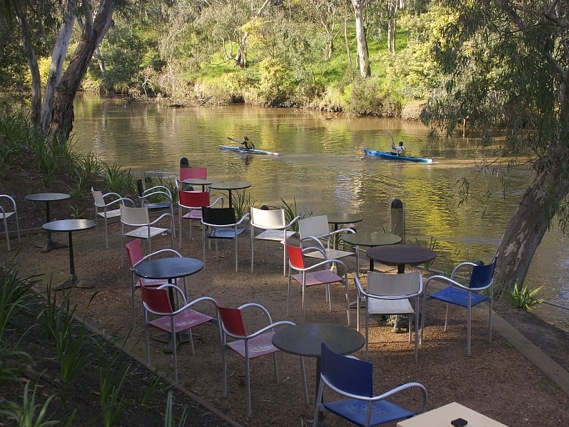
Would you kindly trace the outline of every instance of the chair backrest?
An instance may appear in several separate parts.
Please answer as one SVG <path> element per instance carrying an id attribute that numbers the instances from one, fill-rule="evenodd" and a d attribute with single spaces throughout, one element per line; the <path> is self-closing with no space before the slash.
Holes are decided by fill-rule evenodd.
<path id="1" fill-rule="evenodd" d="M 240 336 L 244 337 L 247 336 L 247 330 L 244 318 L 240 309 L 236 308 L 230 308 L 218 306 L 218 310 L 220 317 L 224 330 L 225 330 L 233 335 Z"/>
<path id="2" fill-rule="evenodd" d="M 290 265 L 294 268 L 300 269 L 304 269 L 305 267 L 304 257 L 302 249 L 300 246 L 294 245 L 287 242 L 286 245 L 286 249 L 289 260 Z"/>
<path id="3" fill-rule="evenodd" d="M 132 225 L 146 225 L 150 222 L 149 218 L 148 209 L 145 207 L 133 207 L 127 206 L 120 204 L 121 214 L 121 222 Z"/>
<path id="4" fill-rule="evenodd" d="M 472 272 L 470 279 L 469 286 L 472 289 L 483 288 L 489 286 L 492 282 L 497 259 L 495 257 L 492 263 L 486 265 L 482 264 L 482 263 L 473 267 Z"/>
<path id="5" fill-rule="evenodd" d="M 356 395 L 371 397 L 373 396 L 373 365 L 369 362 L 344 356 L 336 353 L 328 348 L 326 344 L 322 342 L 321 347 L 321 373 L 328 383 L 339 390 Z"/>
<path id="6" fill-rule="evenodd" d="M 104 207 L 105 203 L 106 204 L 104 200 L 102 191 L 96 190 L 95 191 L 92 187 L 91 190 L 91 192 L 94 199 L 94 203 L 96 207 Z"/>
<path id="7" fill-rule="evenodd" d="M 197 208 L 210 205 L 210 192 L 194 191 L 179 191 L 179 204 L 184 207 L 191 208 Z"/>
<path id="8" fill-rule="evenodd" d="M 189 178 L 195 178 L 206 179 L 207 177 L 207 168 L 203 167 L 192 167 L 190 168 L 180 168 L 180 178 L 178 178 L 182 181 Z"/>
<path id="9" fill-rule="evenodd" d="M 310 236 L 316 237 L 325 235 L 330 233 L 328 222 L 327 215 L 320 215 L 322 216 L 317 216 L 305 218 L 299 220 L 299 234 L 301 239 Z"/>
<path id="10" fill-rule="evenodd" d="M 134 239 L 125 245 L 125 249 L 129 260 L 130 267 L 133 268 L 135 264 L 143 258 L 142 246 L 139 239 Z"/>
<path id="11" fill-rule="evenodd" d="M 401 274 L 394 274 L 382 273 L 374 271 L 369 271 L 367 277 L 367 292 L 371 294 L 387 296 L 402 296 L 416 294 L 422 290 L 422 276 L 418 271 Z"/>
<path id="12" fill-rule="evenodd" d="M 236 223 L 236 216 L 234 207 L 228 208 L 211 208 L 207 206 L 202 206 L 202 218 L 205 223 L 216 225 L 227 225 Z"/>
<path id="13" fill-rule="evenodd" d="M 141 292 L 142 298 L 145 304 L 153 311 L 159 313 L 168 314 L 172 313 L 172 307 L 168 293 L 167 289 L 159 289 L 155 287 L 141 286 Z"/>
<path id="14" fill-rule="evenodd" d="M 251 207 L 251 222 L 254 226 L 259 228 L 268 229 L 283 228 L 286 224 L 286 220 L 285 213 L 284 209 L 274 209 L 268 210 Z"/>

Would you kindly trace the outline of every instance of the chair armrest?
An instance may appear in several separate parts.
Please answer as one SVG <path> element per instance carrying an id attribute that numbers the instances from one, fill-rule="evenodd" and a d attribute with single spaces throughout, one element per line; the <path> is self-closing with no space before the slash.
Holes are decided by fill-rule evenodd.
<path id="1" fill-rule="evenodd" d="M 182 257 L 181 253 L 173 249 L 169 248 L 165 248 L 157 251 L 155 251 L 144 256 L 134 265 L 137 265 L 143 261 L 153 257 L 160 254 L 167 253 L 171 253 L 178 257 Z"/>
<path id="2" fill-rule="evenodd" d="M 415 382 L 410 382 L 398 386 L 380 395 L 369 398 L 364 398 L 360 397 L 359 399 L 365 400 L 376 401 L 383 400 L 403 391 L 416 388 L 421 392 L 422 397 L 421 401 L 420 410 L 416 413 L 423 413 L 425 410 L 428 394 L 426 388 L 421 383 Z"/>
<path id="3" fill-rule="evenodd" d="M 249 213 L 245 213 L 241 219 L 235 224 L 236 226 L 242 224 L 244 221 L 250 217 L 250 214 Z"/>
<path id="4" fill-rule="evenodd" d="M 16 203 L 14 198 L 8 195 L 0 195 L 0 198 L 5 198 L 11 201 L 12 205 L 13 205 L 13 209 L 16 210 Z"/>
<path id="5" fill-rule="evenodd" d="M 116 195 L 119 197 L 101 206 L 97 206 L 100 207 L 105 208 L 122 202 L 124 204 L 125 201 L 129 202 L 132 206 L 136 206 L 133 200 L 127 197 L 122 197 L 116 193 L 106 193 L 109 194 Z M 102 197 L 104 198 L 106 195 Z"/>
<path id="6" fill-rule="evenodd" d="M 269 324 L 273 323 L 270 313 L 267 308 L 262 305 L 258 303 L 253 302 L 249 302 L 242 305 L 238 307 L 238 309 L 243 310 L 247 309 L 248 308 L 258 309 L 262 311 L 265 315 L 267 319 Z"/>
<path id="7" fill-rule="evenodd" d="M 292 219 L 289 223 L 284 226 L 285 229 L 289 229 L 294 223 L 301 219 L 301 217 L 300 216 L 296 216 L 296 217 Z"/>
<path id="8" fill-rule="evenodd" d="M 247 338 L 253 338 L 266 332 L 272 330 L 276 327 L 286 325 L 294 325 L 296 324 L 290 321 L 282 320 L 284 321 L 278 321 L 265 326 L 251 334 L 248 335 Z"/>
<path id="9" fill-rule="evenodd" d="M 458 271 L 459 270 L 465 267 L 470 267 L 470 268 L 475 266 L 478 264 L 471 262 L 463 262 L 454 267 L 454 268 L 451 273 L 451 278 L 454 279 Z"/>
<path id="10" fill-rule="evenodd" d="M 170 221 L 173 221 L 173 218 L 171 214 L 169 213 L 164 213 L 152 221 L 147 224 L 142 224 L 145 225 L 151 226 L 155 224 L 166 217 L 170 217 Z"/>
<path id="11" fill-rule="evenodd" d="M 213 304 L 213 305 L 215 312 L 215 317 L 217 320 L 217 305 L 215 301 L 212 297 L 204 296 L 188 302 L 186 300 L 185 304 L 173 313 L 174 315 L 180 313 L 193 306 L 202 302 L 206 301 Z M 181 289 L 178 288 L 180 291 L 181 293 Z"/>
<path id="12" fill-rule="evenodd" d="M 441 281 L 446 283 L 464 290 L 469 291 L 470 289 L 469 287 L 464 285 L 453 279 L 442 275 L 435 275 L 430 277 L 429 277 L 425 283 L 424 287 L 425 291 L 425 296 L 426 294 L 427 288 L 430 282 L 433 281 Z"/>
<path id="13" fill-rule="evenodd" d="M 220 202 L 221 202 L 221 206 L 222 208 L 224 204 L 224 200 L 223 197 L 219 197 L 213 201 L 209 206 L 209 207 L 213 207 L 214 206 Z"/>

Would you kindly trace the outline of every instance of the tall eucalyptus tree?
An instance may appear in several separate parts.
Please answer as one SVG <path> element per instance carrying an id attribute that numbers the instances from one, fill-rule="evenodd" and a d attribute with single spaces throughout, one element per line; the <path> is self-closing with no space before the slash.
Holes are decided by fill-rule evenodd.
<path id="1" fill-rule="evenodd" d="M 532 165 L 535 172 L 533 180 L 521 198 L 517 210 L 513 213 L 496 252 L 498 258 L 497 281 L 509 287 L 524 280 L 536 249 L 557 215 L 561 213 L 561 223 L 564 229 L 569 225 L 569 206 L 567 199 L 569 188 L 569 11 L 566 1 L 554 0 L 535 1 L 527 0 L 451 0 L 446 2 L 448 21 L 436 46 L 436 56 L 450 76 L 446 86 L 446 95 L 431 101 L 430 110 L 433 119 L 440 119 L 450 127 L 467 116 L 470 125 L 479 129 L 486 138 L 494 138 L 493 128 L 505 132 L 505 145 L 510 156 L 522 148 L 532 154 Z"/>

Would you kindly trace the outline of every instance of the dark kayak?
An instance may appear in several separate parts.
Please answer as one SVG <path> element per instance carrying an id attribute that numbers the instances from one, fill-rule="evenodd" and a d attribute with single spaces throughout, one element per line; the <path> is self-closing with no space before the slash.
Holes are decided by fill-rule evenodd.
<path id="1" fill-rule="evenodd" d="M 242 154 L 252 154 L 267 155 L 278 156 L 279 154 L 280 153 L 257 149 L 247 149 L 243 147 L 231 146 L 220 145 L 218 149 L 223 150 L 235 152 Z"/>
<path id="2" fill-rule="evenodd" d="M 364 148 L 363 150 L 365 154 L 377 157 L 388 160 L 401 161 L 405 161 L 423 163 L 432 163 L 434 159 L 426 158 L 415 157 L 405 156 L 399 156 L 395 153 L 391 152 L 385 152 Z"/>

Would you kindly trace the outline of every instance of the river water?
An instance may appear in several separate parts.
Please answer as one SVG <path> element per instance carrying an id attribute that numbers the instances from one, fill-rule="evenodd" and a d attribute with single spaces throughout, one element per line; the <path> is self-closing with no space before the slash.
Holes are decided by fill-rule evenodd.
<path id="1" fill-rule="evenodd" d="M 290 109 L 271 109 L 242 106 L 171 108 L 156 104 L 123 104 L 120 100 L 95 97 L 81 97 L 76 100 L 73 139 L 76 149 L 82 153 L 93 152 L 107 163 L 115 163 L 141 175 L 176 177 L 180 157 L 188 157 L 192 166 L 206 166 L 211 177 L 244 179 L 252 183 L 249 193 L 255 203 L 273 205 L 296 202 L 299 214 L 316 215 L 340 211 L 362 214 L 364 220 L 356 226 L 361 230 L 390 230 L 390 206 L 393 199 L 401 199 L 404 207 L 407 242 L 427 245 L 435 241 L 438 256 L 433 268 L 446 271 L 457 262 L 476 259 L 490 261 L 511 215 L 531 178 L 531 171 L 526 167 L 507 168 L 505 164 L 482 168 L 482 159 L 492 156 L 496 147 L 481 148 L 476 139 L 460 138 L 429 140 L 429 129 L 418 123 L 395 119 L 361 118 Z M 543 286 L 542 297 L 553 304 L 569 306 L 569 239 L 554 228 L 544 238 L 534 258 L 527 280 L 531 286 Z M 408 155 L 435 158 L 434 164 L 399 163 L 364 156 L 363 147 L 389 152 L 392 134 L 395 141 L 404 140 Z M 258 148 L 278 152 L 280 156 L 246 156 L 220 150 L 219 145 L 235 145 L 228 137 L 241 140 L 247 134 Z M 542 303 L 535 313 L 552 322 L 568 326 L 569 312 Z M 463 204 L 460 194 L 465 177 L 469 183 L 469 200 Z"/>

